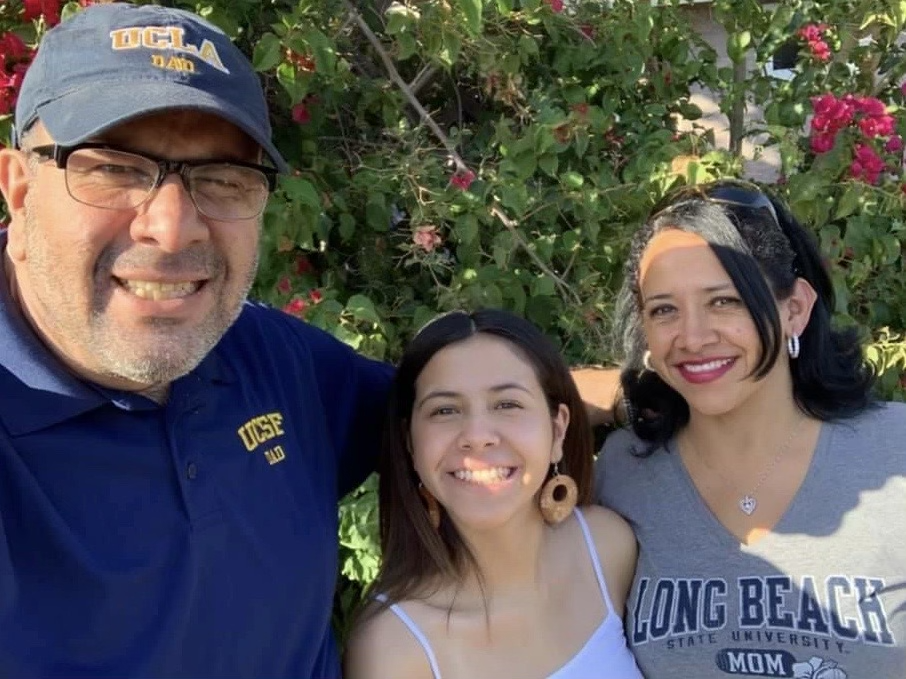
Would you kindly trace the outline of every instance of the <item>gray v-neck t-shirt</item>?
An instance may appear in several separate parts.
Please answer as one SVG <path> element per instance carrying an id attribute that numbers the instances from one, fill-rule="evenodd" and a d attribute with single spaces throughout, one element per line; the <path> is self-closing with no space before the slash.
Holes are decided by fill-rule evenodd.
<path id="1" fill-rule="evenodd" d="M 626 637 L 647 679 L 698 679 L 740 677 L 792 677 L 799 679 L 906 679 L 906 403 L 887 403 L 851 419 L 824 423 L 809 470 L 793 501 L 772 531 L 751 545 L 741 544 L 713 515 L 696 490 L 672 441 L 643 458 L 632 454 L 648 447 L 626 429 L 609 436 L 596 465 L 597 500 L 624 515 L 635 531 L 639 544 L 639 559 L 626 610 Z"/>

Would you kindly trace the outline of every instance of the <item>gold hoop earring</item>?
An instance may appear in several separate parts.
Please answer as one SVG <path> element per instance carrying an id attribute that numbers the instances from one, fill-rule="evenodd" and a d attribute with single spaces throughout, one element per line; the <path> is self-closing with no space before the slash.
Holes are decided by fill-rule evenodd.
<path id="1" fill-rule="evenodd" d="M 421 481 L 418 485 L 418 491 L 423 501 L 429 520 L 430 525 L 437 531 L 440 525 L 441 519 L 440 506 L 437 500 L 425 487 Z"/>
<path id="2" fill-rule="evenodd" d="M 541 513 L 545 521 L 552 526 L 558 524 L 571 514 L 577 503 L 578 491 L 575 481 L 569 476 L 565 474 L 560 474 L 558 463 L 553 463 L 553 476 L 542 486 L 539 504 Z"/>

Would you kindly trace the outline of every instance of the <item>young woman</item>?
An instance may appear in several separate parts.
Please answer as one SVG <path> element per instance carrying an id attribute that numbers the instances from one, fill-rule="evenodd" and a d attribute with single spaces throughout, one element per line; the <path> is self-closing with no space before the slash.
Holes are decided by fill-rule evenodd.
<path id="1" fill-rule="evenodd" d="M 623 635 L 622 612 L 636 557 L 636 542 L 626 523 L 610 510 L 586 505 L 591 498 L 592 444 L 584 407 L 566 366 L 553 345 L 528 322 L 506 312 L 489 310 L 447 314 L 427 325 L 412 341 L 400 364 L 393 389 L 380 474 L 380 507 L 383 562 L 371 602 L 353 632 L 346 654 L 347 678 L 467 679 L 490 677 L 579 679 L 640 677 Z"/>
<path id="2" fill-rule="evenodd" d="M 681 677 L 774 676 L 821 679 L 906 677 L 906 404 L 874 404 L 870 396 L 871 378 L 854 333 L 832 330 L 833 288 L 812 238 L 779 203 L 749 184 L 721 182 L 678 193 L 635 237 L 620 298 L 620 335 L 625 352 L 624 385 L 632 427 L 610 436 L 598 461 L 597 498 L 626 516 L 639 538 L 639 560 L 628 602 L 627 639 L 648 679 Z"/>

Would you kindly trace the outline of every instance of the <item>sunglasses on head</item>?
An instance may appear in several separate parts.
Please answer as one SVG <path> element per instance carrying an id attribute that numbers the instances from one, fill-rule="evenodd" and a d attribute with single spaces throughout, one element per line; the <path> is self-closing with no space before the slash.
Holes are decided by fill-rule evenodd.
<path id="1" fill-rule="evenodd" d="M 691 200 L 703 200 L 709 202 L 764 211 L 780 229 L 780 224 L 776 210 L 769 197 L 754 184 L 736 180 L 723 180 L 712 183 L 699 185 L 685 186 L 670 194 L 654 210 L 650 219 L 653 219 L 668 209 Z"/>

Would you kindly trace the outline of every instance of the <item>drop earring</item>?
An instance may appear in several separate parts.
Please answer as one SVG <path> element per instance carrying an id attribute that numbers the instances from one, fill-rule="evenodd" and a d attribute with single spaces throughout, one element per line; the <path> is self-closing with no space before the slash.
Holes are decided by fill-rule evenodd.
<path id="1" fill-rule="evenodd" d="M 542 487 L 539 502 L 541 514 L 547 523 L 553 525 L 558 524 L 571 514 L 576 505 L 578 494 L 578 490 L 575 482 L 570 476 L 560 473 L 558 463 L 553 463 L 553 475 Z"/>

